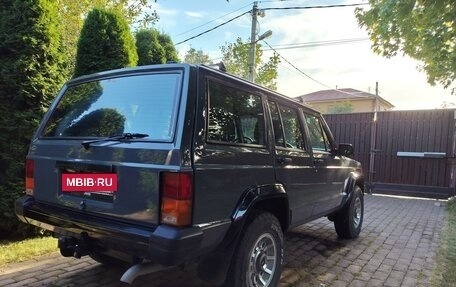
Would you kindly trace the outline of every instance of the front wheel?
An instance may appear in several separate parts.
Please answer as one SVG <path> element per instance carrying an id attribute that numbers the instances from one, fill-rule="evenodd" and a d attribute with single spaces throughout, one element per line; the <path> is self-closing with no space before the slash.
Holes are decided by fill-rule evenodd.
<path id="1" fill-rule="evenodd" d="M 361 229 L 363 220 L 364 206 L 364 202 L 362 190 L 357 185 L 354 190 L 349 203 L 340 211 L 335 215 L 334 220 L 334 225 L 337 233 L 339 237 L 346 239 L 353 239 L 359 236 Z"/>
<path id="2" fill-rule="evenodd" d="M 266 212 L 256 212 L 250 216 L 245 228 L 245 232 L 240 240 L 238 251 L 234 256 L 227 278 L 225 286 L 230 287 L 244 286 L 247 287 L 274 287 L 278 285 L 282 268 L 283 254 L 283 233 L 280 225 L 276 217 L 270 213 Z"/>

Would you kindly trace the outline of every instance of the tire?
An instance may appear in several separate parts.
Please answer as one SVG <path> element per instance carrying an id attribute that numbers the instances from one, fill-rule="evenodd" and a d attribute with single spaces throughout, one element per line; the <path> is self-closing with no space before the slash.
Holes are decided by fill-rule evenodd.
<path id="1" fill-rule="evenodd" d="M 110 267 L 123 267 L 127 265 L 127 263 L 121 260 L 111 256 L 100 253 L 95 252 L 91 252 L 89 255 L 92 259 L 105 266 Z"/>
<path id="2" fill-rule="evenodd" d="M 278 285 L 281 273 L 283 260 L 283 233 L 280 225 L 276 217 L 270 213 L 266 212 L 255 212 L 249 217 L 244 229 L 244 233 L 240 239 L 237 251 L 233 257 L 224 287 L 274 287 Z"/>
<path id="3" fill-rule="evenodd" d="M 338 212 L 334 219 L 334 225 L 337 233 L 340 238 L 349 239 L 353 239 L 358 237 L 360 233 L 363 221 L 364 207 L 364 202 L 363 195 L 362 191 L 359 186 L 356 186 L 350 201 L 342 210 Z"/>

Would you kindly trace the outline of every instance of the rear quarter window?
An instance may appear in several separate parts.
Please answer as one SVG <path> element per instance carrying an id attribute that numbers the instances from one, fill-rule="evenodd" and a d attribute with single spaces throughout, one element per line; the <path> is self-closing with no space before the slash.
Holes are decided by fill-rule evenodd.
<path id="1" fill-rule="evenodd" d="M 171 141 L 174 135 L 176 116 L 180 97 L 181 73 L 155 73 L 154 74 L 127 76 L 82 83 L 68 88 L 52 113 L 42 132 L 42 137 L 105 137 L 125 133 L 141 133 L 148 134 L 150 139 L 164 141 Z"/>

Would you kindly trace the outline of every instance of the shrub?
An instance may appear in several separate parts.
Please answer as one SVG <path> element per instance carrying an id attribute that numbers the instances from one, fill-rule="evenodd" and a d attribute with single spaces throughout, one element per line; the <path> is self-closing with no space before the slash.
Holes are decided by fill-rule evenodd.
<path id="1" fill-rule="evenodd" d="M 83 26 L 78 43 L 75 68 L 73 77 L 89 74 L 112 69 L 134 66 L 137 64 L 138 58 L 133 37 L 130 32 L 126 19 L 115 11 L 106 10 L 99 8 L 95 8 L 88 14 Z"/>

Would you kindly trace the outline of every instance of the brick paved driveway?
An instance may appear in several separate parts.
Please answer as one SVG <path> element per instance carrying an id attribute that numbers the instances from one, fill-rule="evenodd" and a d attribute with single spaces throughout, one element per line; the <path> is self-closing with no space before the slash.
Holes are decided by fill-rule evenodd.
<path id="1" fill-rule="evenodd" d="M 323 218 L 295 229 L 286 235 L 285 263 L 280 286 L 316 286 L 320 287 L 359 286 L 428 286 L 435 266 L 434 258 L 440 237 L 444 219 L 444 207 L 442 203 L 432 200 L 408 199 L 366 195 L 365 200 L 365 219 L 360 237 L 354 241 L 338 239 L 331 222 Z M 124 269 L 108 269 L 86 257 L 82 259 L 64 258 L 56 253 L 27 262 L 12 264 L 0 270 L 0 286 L 10 287 L 17 286 L 53 286 L 57 287 L 88 286 L 129 286 L 118 282 Z M 160 286 L 164 287 L 179 286 L 211 286 L 200 281 L 196 278 L 194 269 L 190 268 L 184 270 L 177 268 L 141 277 L 134 282 L 133 286 Z"/>

